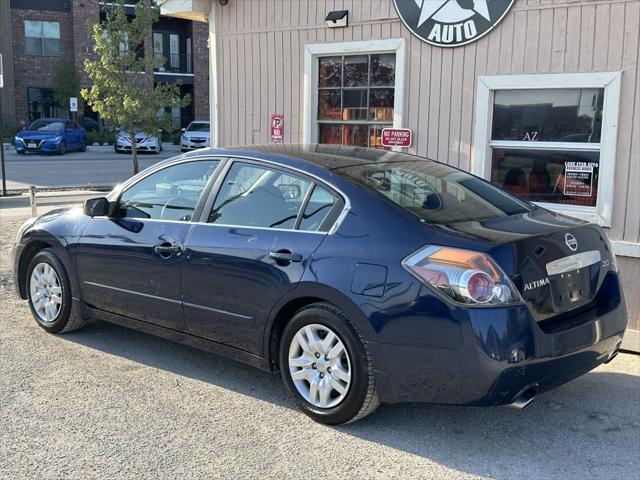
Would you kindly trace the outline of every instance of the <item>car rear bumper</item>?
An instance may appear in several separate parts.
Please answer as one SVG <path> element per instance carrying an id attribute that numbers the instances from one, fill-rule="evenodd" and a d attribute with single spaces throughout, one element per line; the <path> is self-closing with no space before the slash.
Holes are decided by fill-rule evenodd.
<path id="1" fill-rule="evenodd" d="M 468 405 L 500 405 L 512 403 L 520 393 L 531 387 L 539 393 L 563 384 L 584 374 L 612 358 L 619 349 L 627 322 L 627 312 L 616 274 L 609 283 L 615 283 L 618 294 L 611 296 L 611 291 L 601 292 L 604 304 L 595 304 L 590 316 L 585 316 L 579 324 L 574 323 L 548 334 L 540 328 L 524 306 L 471 309 L 458 309 L 462 343 L 455 348 L 443 348 L 412 346 L 371 342 L 370 347 L 374 362 L 379 398 L 384 403 L 417 402 Z"/>

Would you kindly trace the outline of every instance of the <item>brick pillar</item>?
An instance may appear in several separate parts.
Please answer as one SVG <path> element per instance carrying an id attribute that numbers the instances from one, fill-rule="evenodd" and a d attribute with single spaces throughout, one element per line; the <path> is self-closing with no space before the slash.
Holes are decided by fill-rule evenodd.
<path id="1" fill-rule="evenodd" d="M 89 87 L 93 84 L 84 70 L 84 62 L 86 58 L 95 58 L 91 33 L 92 25 L 100 21 L 99 8 L 98 2 L 87 0 L 72 0 L 73 43 L 74 42 L 73 57 L 80 79 L 80 84 L 81 88 Z M 84 101 L 79 97 L 78 106 L 78 119 L 82 119 L 84 114 L 83 109 Z"/>
<path id="2" fill-rule="evenodd" d="M 192 30 L 193 34 L 192 39 L 194 78 L 194 91 L 192 99 L 195 119 L 209 119 L 209 51 L 208 44 L 209 28 L 207 23 L 193 21 L 192 24 Z"/>

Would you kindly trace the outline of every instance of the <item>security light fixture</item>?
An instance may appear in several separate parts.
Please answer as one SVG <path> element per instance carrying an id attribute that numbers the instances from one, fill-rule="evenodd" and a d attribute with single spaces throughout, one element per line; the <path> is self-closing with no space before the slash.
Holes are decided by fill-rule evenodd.
<path id="1" fill-rule="evenodd" d="M 348 27 L 348 10 L 341 10 L 339 11 L 332 11 L 328 13 L 325 19 L 326 24 L 329 28 L 333 28 Z"/>

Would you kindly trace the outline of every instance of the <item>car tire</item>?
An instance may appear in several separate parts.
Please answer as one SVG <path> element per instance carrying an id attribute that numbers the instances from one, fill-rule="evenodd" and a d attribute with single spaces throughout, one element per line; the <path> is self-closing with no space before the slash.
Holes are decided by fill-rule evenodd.
<path id="1" fill-rule="evenodd" d="M 19 155 L 23 155 L 26 153 L 23 149 L 22 151 L 20 150 L 16 150 L 16 153 Z"/>
<path id="2" fill-rule="evenodd" d="M 300 409 L 307 415 L 319 423 L 334 425 L 356 422 L 374 411 L 379 404 L 376 392 L 375 379 L 372 360 L 366 343 L 359 331 L 342 311 L 334 306 L 326 303 L 316 303 L 299 310 L 286 326 L 281 337 L 279 352 L 279 362 L 282 379 L 289 394 Z M 306 348 L 302 347 L 301 335 L 307 342 L 311 335 L 318 341 L 306 343 Z M 333 351 L 345 353 L 336 353 L 329 355 Z M 330 333 L 336 338 L 329 338 Z"/>
<path id="3" fill-rule="evenodd" d="M 47 248 L 39 251 L 32 259 L 28 267 L 25 279 L 27 296 L 32 315 L 40 327 L 50 333 L 64 333 L 73 331 L 83 327 L 86 322 L 73 308 L 72 301 L 73 295 L 68 273 L 64 265 L 52 249 Z M 40 301 L 44 298 L 45 306 Z M 42 278 L 39 283 L 38 278 Z"/>
<path id="4" fill-rule="evenodd" d="M 59 154 L 61 155 L 65 155 L 67 151 L 66 144 L 63 139 L 60 144 L 59 150 Z"/>
<path id="5" fill-rule="evenodd" d="M 87 148 L 86 143 L 87 142 L 83 140 L 80 145 L 79 151 L 82 152 L 86 152 Z"/>

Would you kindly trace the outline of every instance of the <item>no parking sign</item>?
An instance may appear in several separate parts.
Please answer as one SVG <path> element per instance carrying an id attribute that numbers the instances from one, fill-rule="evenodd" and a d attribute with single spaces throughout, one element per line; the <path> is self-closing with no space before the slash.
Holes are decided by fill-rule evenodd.
<path id="1" fill-rule="evenodd" d="M 271 138 L 272 142 L 279 143 L 283 142 L 284 128 L 284 116 L 281 114 L 273 114 L 271 118 Z"/>

